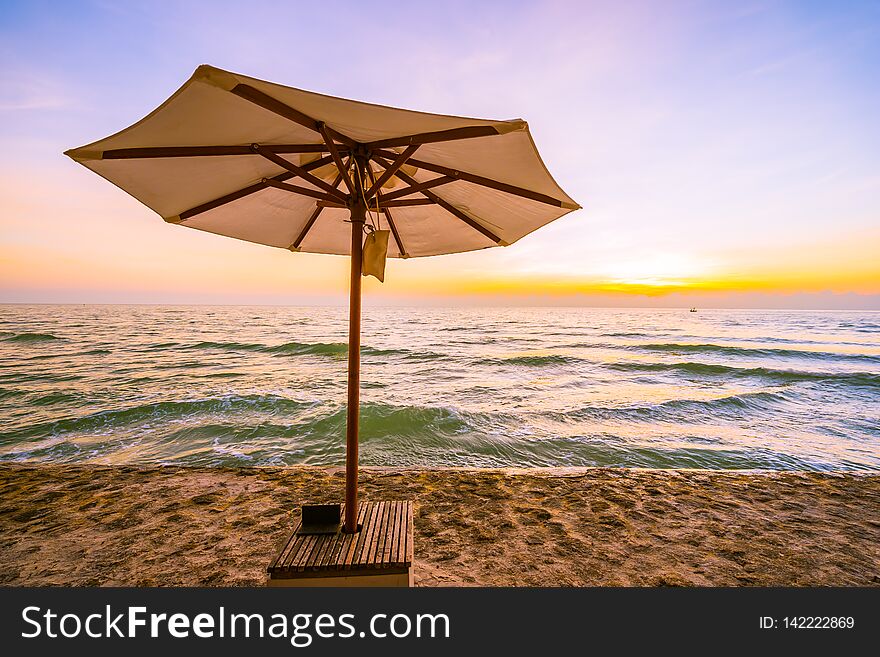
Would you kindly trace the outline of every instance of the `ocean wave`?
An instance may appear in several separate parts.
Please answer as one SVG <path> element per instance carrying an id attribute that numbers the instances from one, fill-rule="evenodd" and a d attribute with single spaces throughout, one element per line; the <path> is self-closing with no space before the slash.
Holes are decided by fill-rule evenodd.
<path id="1" fill-rule="evenodd" d="M 58 391 L 38 396 L 34 396 L 27 402 L 31 405 L 36 406 L 52 406 L 57 404 L 61 404 L 79 400 L 82 397 L 78 394 Z"/>
<path id="2" fill-rule="evenodd" d="M 292 400 L 278 395 L 228 395 L 220 397 L 192 400 L 156 402 L 96 412 L 83 416 L 36 424 L 20 429 L 0 434 L 0 443 L 34 439 L 69 433 L 85 433 L 111 430 L 121 427 L 160 421 L 169 422 L 191 417 L 217 414 L 235 416 L 246 412 L 279 413 L 295 413 L 311 407 L 313 403 Z"/>
<path id="3" fill-rule="evenodd" d="M 26 395 L 28 392 L 20 390 L 14 389 L 0 389 L 0 400 Z"/>
<path id="4" fill-rule="evenodd" d="M 671 363 L 655 363 L 623 362 L 607 364 L 608 368 L 620 371 L 647 372 L 680 372 L 704 376 L 749 377 L 768 379 L 783 382 L 814 381 L 830 381 L 863 386 L 880 386 L 880 375 L 866 372 L 840 373 L 817 372 L 779 369 L 761 367 L 751 368 L 740 368 L 726 365 L 689 362 Z"/>
<path id="5" fill-rule="evenodd" d="M 23 332 L 23 333 L 14 334 L 3 339 L 4 342 L 29 343 L 33 343 L 55 341 L 64 339 L 48 333 Z"/>
<path id="6" fill-rule="evenodd" d="M 602 406 L 587 406 L 569 411 L 547 414 L 555 419 L 566 421 L 576 420 L 649 422 L 662 421 L 686 422 L 692 424 L 698 424 L 706 418 L 716 419 L 720 418 L 731 419 L 751 418 L 775 405 L 787 401 L 784 393 L 761 391 L 720 397 L 706 400 L 674 399 L 655 404 L 614 407 Z"/>
<path id="7" fill-rule="evenodd" d="M 330 343 L 310 343 L 288 342 L 279 345 L 263 347 L 260 351 L 267 353 L 289 355 L 301 355 L 342 356 L 346 355 L 348 351 L 348 345 L 342 342 Z M 363 347 L 362 352 L 368 351 L 369 347 Z"/>
<path id="8" fill-rule="evenodd" d="M 628 345 L 626 349 L 680 353 L 711 353 L 734 356 L 771 357 L 798 358 L 828 360 L 841 360 L 880 363 L 880 356 L 865 354 L 843 354 L 839 353 L 789 349 L 741 347 L 708 343 L 656 343 L 652 344 Z"/>
<path id="9" fill-rule="evenodd" d="M 0 383 L 18 383 L 42 381 L 54 382 L 62 382 L 78 380 L 82 380 L 86 378 L 84 375 L 76 374 L 60 373 L 56 374 L 50 373 L 32 373 L 22 372 L 20 373 L 13 373 L 0 375 Z"/>
<path id="10" fill-rule="evenodd" d="M 156 346 L 168 349 L 172 344 L 187 350 L 217 350 L 238 352 L 242 351 L 264 353 L 286 356 L 299 356 L 308 355 L 340 358 L 346 356 L 348 352 L 348 344 L 343 342 L 326 343 L 320 342 L 316 343 L 288 342 L 276 345 L 269 345 L 258 343 L 204 341 L 187 345 L 178 345 L 174 342 Z M 362 345 L 361 354 L 365 356 L 401 356 L 409 359 L 428 360 L 443 358 L 443 354 L 402 349 L 385 349 Z"/>
<path id="11" fill-rule="evenodd" d="M 539 367 L 546 366 L 570 364 L 583 361 L 582 359 L 572 356 L 568 356 L 557 354 L 547 354 L 543 355 L 527 355 L 496 358 L 483 358 L 476 361 L 476 363 L 483 365 L 503 366 L 507 365 L 533 367 Z"/>
<path id="12" fill-rule="evenodd" d="M 360 441 L 368 441 L 372 439 L 386 439 L 390 436 L 414 438 L 419 437 L 429 438 L 438 434 L 447 435 L 460 434 L 472 430 L 480 423 L 478 419 L 481 415 L 447 407 L 429 406 L 403 406 L 372 402 L 367 402 L 360 405 Z M 297 428 L 306 435 L 313 433 L 324 435 L 343 435 L 346 421 L 346 406 L 339 406 L 331 411 L 319 415 L 300 424 Z"/>

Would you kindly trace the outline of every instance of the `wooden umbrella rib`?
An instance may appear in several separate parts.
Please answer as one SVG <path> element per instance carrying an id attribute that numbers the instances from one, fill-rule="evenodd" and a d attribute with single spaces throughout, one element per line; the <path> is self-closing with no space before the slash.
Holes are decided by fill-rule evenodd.
<path id="1" fill-rule="evenodd" d="M 181 221 L 216 208 L 244 197 L 264 189 L 269 185 L 261 181 L 194 207 L 181 213 L 178 218 Z M 324 157 L 302 166 L 302 168 L 307 171 L 313 170 L 330 163 L 333 159 L 329 156 Z M 286 172 L 269 179 L 277 181 L 284 181 L 292 178 L 295 174 Z"/>
<path id="2" fill-rule="evenodd" d="M 381 201 L 381 208 L 390 207 L 408 207 L 415 206 L 432 205 L 436 204 L 435 201 L 429 198 L 417 198 L 413 199 L 400 199 L 388 201 L 384 200 Z"/>
<path id="3" fill-rule="evenodd" d="M 378 190 L 376 196 L 377 204 L 379 207 L 379 211 L 385 214 L 400 255 L 403 258 L 409 257 L 404 248 L 395 224 L 391 211 L 386 207 L 382 207 L 385 202 L 385 198 L 381 191 L 381 183 L 376 180 L 372 167 L 368 162 L 367 167 L 368 174 L 372 184 L 371 189 L 374 188 Z"/>
<path id="4" fill-rule="evenodd" d="M 428 191 L 421 192 L 427 196 L 441 207 L 475 229 L 482 234 L 496 243 L 500 244 L 504 241 L 491 231 L 472 219 L 466 214 L 441 198 Z"/>
<path id="5" fill-rule="evenodd" d="M 331 196 L 320 191 L 283 182 L 270 178 L 263 181 L 265 185 L 278 189 L 294 193 L 324 201 L 337 202 L 336 197 Z"/>
<path id="6" fill-rule="evenodd" d="M 216 146 L 169 146 L 113 149 L 102 152 L 102 160 L 191 157 L 217 156 L 254 155 L 251 145 L 218 145 Z M 320 153 L 328 151 L 324 143 L 318 144 L 267 145 L 262 147 L 273 153 Z"/>
<path id="7" fill-rule="evenodd" d="M 465 127 L 446 130 L 421 133 L 385 139 L 367 143 L 366 148 L 371 149 L 416 145 L 439 142 L 476 138 L 501 134 L 494 126 L 469 126 Z"/>
<path id="8" fill-rule="evenodd" d="M 179 216 L 179 220 L 182 221 L 237 200 L 267 188 L 266 182 L 260 181 L 246 187 L 222 196 L 184 211 Z M 286 172 L 274 177 L 273 180 L 282 181 L 291 178 L 293 174 Z"/>
<path id="9" fill-rule="evenodd" d="M 401 153 L 394 158 L 392 164 L 386 168 L 376 181 L 375 179 L 366 194 L 366 198 L 370 199 L 406 162 L 415 152 L 419 148 L 419 144 L 409 146 Z"/>
<path id="10" fill-rule="evenodd" d="M 328 155 L 308 163 L 300 167 L 306 171 L 311 171 L 333 162 L 332 156 Z"/>
<path id="11" fill-rule="evenodd" d="M 319 204 L 310 216 L 300 234 L 289 248 L 291 250 L 297 250 L 309 231 L 316 221 L 318 217 L 323 211 L 324 207 Z"/>
<path id="12" fill-rule="evenodd" d="M 435 187 L 455 182 L 457 179 L 450 176 L 442 176 L 424 182 L 418 183 L 409 187 L 386 194 L 382 198 L 387 202 L 418 192 Z"/>
<path id="13" fill-rule="evenodd" d="M 324 205 L 323 201 L 318 201 L 317 207 L 307 221 L 299 235 L 289 249 L 294 250 L 298 249 L 308 233 L 325 207 L 331 207 Z M 333 184 L 333 188 L 337 188 L 341 180 L 342 177 L 340 173 L 336 178 Z"/>
<path id="14" fill-rule="evenodd" d="M 316 132 L 318 131 L 318 122 L 314 119 L 267 94 L 247 84 L 240 83 L 230 90 L 232 93 L 254 104 Z"/>
<path id="15" fill-rule="evenodd" d="M 319 123 L 318 130 L 324 140 L 332 158 L 335 163 L 350 194 L 354 193 L 354 186 L 348 172 L 347 167 L 343 162 L 337 147 L 328 131 L 327 126 Z"/>
<path id="16" fill-rule="evenodd" d="M 565 207 L 565 202 L 544 194 L 498 181 L 474 174 L 421 160 L 410 158 L 409 163 L 413 166 L 456 178 L 462 180 L 533 200 L 556 207 Z M 391 158 L 395 155 L 393 151 L 379 151 L 374 154 L 382 157 Z"/>
<path id="17" fill-rule="evenodd" d="M 340 142 L 345 145 L 352 148 L 359 146 L 359 142 L 351 138 L 346 135 L 335 130 L 329 126 L 324 125 L 324 127 L 330 137 L 336 141 Z"/>
<path id="18" fill-rule="evenodd" d="M 231 89 L 232 93 L 265 109 L 316 132 L 320 132 L 319 127 L 323 124 L 302 112 L 247 84 L 240 83 Z M 357 142 L 349 137 L 326 126 L 327 131 L 332 138 L 349 146 L 357 146 Z"/>
<path id="19" fill-rule="evenodd" d="M 384 208 L 384 213 L 386 217 L 394 239 L 401 257 L 409 257 L 403 245 L 391 212 L 388 208 Z"/>
<path id="20" fill-rule="evenodd" d="M 259 145 L 255 144 L 253 147 L 254 151 L 266 159 L 300 177 L 327 192 L 331 195 L 339 198 L 340 202 L 344 203 L 347 201 L 347 197 L 335 187 L 304 169 L 304 168 L 294 164 Z"/>
<path id="21" fill-rule="evenodd" d="M 503 241 L 502 239 L 460 210 L 430 191 L 423 189 L 420 193 L 447 211 L 488 238 L 500 245 Z M 416 180 L 399 170 L 398 175 L 403 181 L 413 185 L 419 184 Z M 388 161 L 374 156 L 383 165 Z"/>

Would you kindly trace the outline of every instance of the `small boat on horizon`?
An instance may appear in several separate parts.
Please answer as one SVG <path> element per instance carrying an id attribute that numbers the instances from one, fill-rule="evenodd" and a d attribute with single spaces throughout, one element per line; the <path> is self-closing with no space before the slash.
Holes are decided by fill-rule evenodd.
<path id="1" fill-rule="evenodd" d="M 694 313 L 698 312 L 696 311 L 698 310 L 694 307 L 690 308 L 689 312 Z"/>

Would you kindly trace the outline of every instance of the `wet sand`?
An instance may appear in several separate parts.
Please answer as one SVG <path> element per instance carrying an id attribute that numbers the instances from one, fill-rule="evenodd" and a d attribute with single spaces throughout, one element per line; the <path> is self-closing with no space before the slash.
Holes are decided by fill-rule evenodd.
<path id="1" fill-rule="evenodd" d="M 361 490 L 364 499 L 415 499 L 415 581 L 418 586 L 471 585 L 500 586 L 812 585 L 880 586 L 880 475 L 586 469 L 566 470 L 366 470 L 362 471 Z M 344 477 L 338 469 L 312 467 L 225 469 L 155 467 L 31 466 L 0 464 L 0 585 L 186 585 L 231 586 L 264 584 L 265 567 L 290 529 L 295 510 L 303 502 L 339 501 Z"/>

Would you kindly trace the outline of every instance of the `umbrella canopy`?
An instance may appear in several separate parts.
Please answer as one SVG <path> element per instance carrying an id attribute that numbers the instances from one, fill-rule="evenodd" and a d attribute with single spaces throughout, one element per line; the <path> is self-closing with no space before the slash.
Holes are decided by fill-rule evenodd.
<path id="1" fill-rule="evenodd" d="M 385 256 L 405 258 L 463 252 L 511 243 L 579 207 L 554 181 L 540 158 L 525 121 L 476 119 L 425 113 L 342 99 L 288 87 L 203 65 L 166 101 L 142 120 L 107 138 L 67 151 L 66 155 L 123 189 L 159 214 L 167 222 L 261 244 L 298 251 L 351 256 L 347 442 L 346 531 L 356 531 L 356 510 L 361 278 L 364 234 L 369 214 L 371 228 L 391 231 Z"/>
<path id="2" fill-rule="evenodd" d="M 252 242 L 299 251 L 345 255 L 350 253 L 349 211 L 345 207 L 348 188 L 333 160 L 349 161 L 352 149 L 362 144 L 370 154 L 368 175 L 383 178 L 382 226 L 392 230 L 396 238 L 389 241 L 388 257 L 429 256 L 510 244 L 539 227 L 579 207 L 554 181 L 538 155 L 525 121 L 480 120 L 410 111 L 322 95 L 251 78 L 204 65 L 172 96 L 148 116 L 123 131 L 65 154 L 128 192 L 170 222 Z M 389 166 L 398 173 L 388 178 L 382 175 Z"/>

